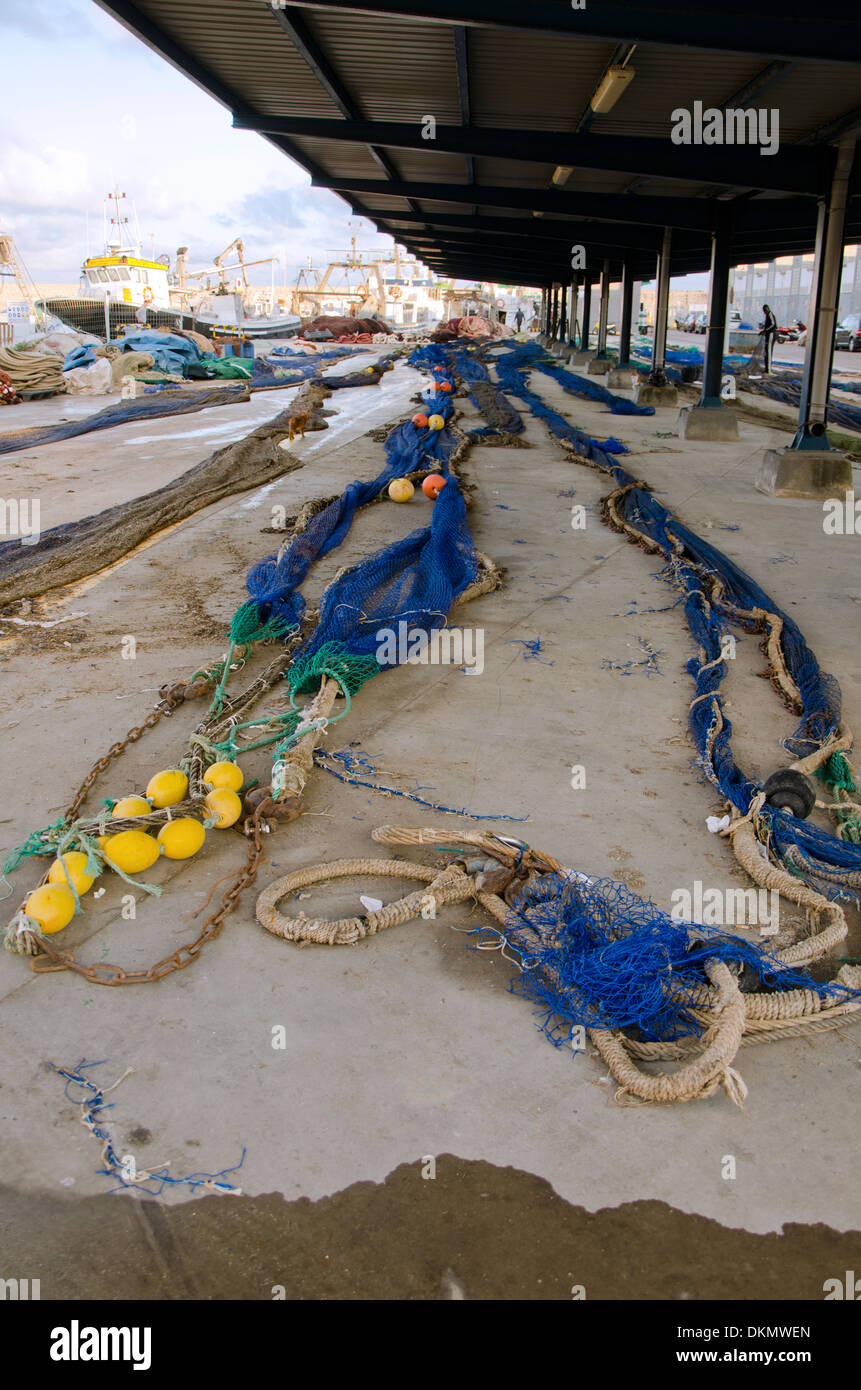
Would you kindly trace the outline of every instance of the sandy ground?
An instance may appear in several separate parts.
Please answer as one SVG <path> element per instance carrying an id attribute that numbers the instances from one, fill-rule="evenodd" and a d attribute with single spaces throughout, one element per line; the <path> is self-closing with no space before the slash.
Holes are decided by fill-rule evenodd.
<path id="1" fill-rule="evenodd" d="M 737 1064 L 751 1092 L 743 1112 L 721 1097 L 683 1107 L 622 1108 L 598 1058 L 548 1046 L 528 1005 L 507 990 L 513 969 L 497 952 L 469 951 L 463 932 L 485 919 L 458 907 L 352 947 L 296 949 L 256 925 L 252 890 L 196 965 L 155 985 L 105 990 L 66 973 L 37 979 L 19 957 L 0 959 L 6 1068 L 1 1095 L 7 1261 L 42 1278 L 42 1296 L 264 1297 L 284 1283 L 290 1297 L 567 1297 L 572 1281 L 601 1297 L 822 1297 L 822 1281 L 858 1264 L 855 1164 L 855 1128 L 847 1099 L 857 1083 L 859 1037 L 852 1029 L 743 1051 Z M 506 587 L 463 608 L 457 620 L 484 630 L 485 671 L 472 677 L 452 667 L 405 667 L 370 682 L 326 744 L 367 754 L 383 782 L 498 821 L 485 821 L 590 874 L 614 876 L 667 909 L 676 888 L 743 884 L 726 843 L 707 833 L 704 819 L 722 808 L 697 772 L 686 728 L 691 640 L 654 561 L 600 524 L 601 477 L 569 459 L 529 417 L 526 450 L 474 446 L 464 468 L 476 491 L 469 517 L 477 545 L 506 570 Z M 330 428 L 295 446 L 305 466 L 274 485 L 205 510 L 102 576 L 53 597 L 33 614 L 70 620 L 0 641 L 5 767 L 2 842 L 11 846 L 59 814 L 95 758 L 151 708 L 158 688 L 219 655 L 250 564 L 270 550 L 273 514 L 377 473 L 383 452 L 366 431 L 409 415 L 418 376 L 401 364 L 378 387 L 335 394 Z M 533 389 L 590 434 L 622 437 L 634 452 L 629 465 L 687 522 L 739 562 L 796 618 L 824 667 L 840 678 L 849 725 L 861 726 L 858 536 L 825 537 L 818 504 L 765 498 L 752 485 L 763 448 L 787 443 L 785 431 L 743 423 L 738 444 L 693 445 L 672 436 L 676 413 L 616 418 L 535 373 Z M 52 525 L 156 485 L 284 407 L 281 391 L 236 407 L 29 450 L 27 474 Z M 240 866 L 245 842 L 214 831 L 195 860 L 152 869 L 164 896 L 138 895 L 136 921 L 122 920 L 116 881 L 64 934 L 83 959 L 143 967 L 195 936 L 213 883 Z M 299 866 L 380 852 L 369 838 L 377 824 L 459 826 L 458 818 L 342 783 L 316 770 L 301 818 L 269 839 L 258 887 Z M 116 1149 L 143 1167 L 169 1161 L 172 1176 L 241 1166 L 242 1198 L 109 1196 L 98 1149 L 47 1063 L 70 1064 L 105 1059 L 105 1082 L 136 1069 L 109 1098 Z M 727 691 L 740 765 L 760 776 L 786 763 L 779 741 L 793 724 L 765 680 L 756 640 L 742 637 Z M 186 706 L 125 753 L 98 785 L 92 801 L 141 789 L 152 772 L 178 758 L 199 710 Z M 387 503 L 362 511 L 344 545 L 313 571 L 304 591 L 312 601 L 337 569 L 426 521 L 430 504 L 418 497 L 406 508 Z M 308 915 L 351 916 L 363 891 L 391 901 L 401 885 L 369 879 L 313 891 Z M 13 905 L 37 873 L 25 865 L 14 877 Z M 265 775 L 263 753 L 241 759 L 246 774 Z M 99 1252 L 92 1250 L 93 1221 L 111 1222 Z M 587 507 L 586 530 L 570 527 L 571 505 Z M 572 765 L 586 768 L 586 789 L 571 788 Z M 845 956 L 859 955 L 856 917 Z M 735 1179 L 721 1177 L 726 1156 L 736 1158 Z M 136 637 L 136 659 L 122 657 L 128 635 Z"/>

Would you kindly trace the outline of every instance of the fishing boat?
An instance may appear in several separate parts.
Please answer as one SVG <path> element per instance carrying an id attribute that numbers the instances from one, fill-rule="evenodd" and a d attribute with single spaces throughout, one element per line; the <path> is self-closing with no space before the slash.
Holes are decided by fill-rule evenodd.
<path id="1" fill-rule="evenodd" d="M 143 256 L 136 216 L 133 236 L 130 215 L 125 210 L 126 194 L 115 189 L 106 200 L 104 254 L 85 258 L 81 270 L 81 293 L 76 297 L 40 300 L 41 307 L 75 330 L 107 338 L 115 337 L 124 325 L 138 323 L 157 328 L 194 330 L 209 337 L 280 338 L 293 336 L 301 326 L 298 316 L 277 311 L 272 293 L 268 307 L 253 295 L 247 276 L 247 266 L 265 262 L 244 262 L 242 241 L 238 239 L 216 258 L 213 266 L 193 273 L 186 268 L 187 247 L 178 248 L 175 271 L 171 272 L 169 255 L 149 259 Z M 238 250 L 237 264 L 226 264 L 226 256 L 233 250 Z M 228 277 L 237 268 L 241 275 L 234 281 Z"/>
<path id="2" fill-rule="evenodd" d="M 425 326 L 432 328 L 442 318 L 442 288 L 434 273 L 396 244 L 391 255 L 358 250 L 353 235 L 349 251 L 336 251 L 324 270 L 314 267 L 311 262 L 300 271 L 296 283 L 290 289 L 290 303 L 292 310 L 306 320 L 319 316 L 376 317 L 385 320 L 396 331 Z"/>

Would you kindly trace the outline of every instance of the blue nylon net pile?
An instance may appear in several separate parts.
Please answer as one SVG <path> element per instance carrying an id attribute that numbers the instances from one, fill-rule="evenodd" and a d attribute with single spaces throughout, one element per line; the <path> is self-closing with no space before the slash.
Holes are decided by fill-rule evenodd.
<path id="1" fill-rule="evenodd" d="M 453 372 L 460 378 L 474 407 L 481 413 L 487 413 L 489 404 L 493 407 L 494 423 L 469 431 L 472 439 L 491 439 L 499 434 L 518 435 L 524 431 L 524 423 L 520 415 L 504 394 L 493 386 L 487 368 L 473 350 L 463 346 L 452 345 L 445 349 L 438 344 L 430 344 L 414 351 L 408 360 L 411 366 L 433 370 L 438 368 Z"/>
<path id="2" fill-rule="evenodd" d="M 456 441 L 448 429 L 433 431 L 407 421 L 396 427 L 385 440 L 386 466 L 372 482 L 353 482 L 293 539 L 280 558 L 273 554 L 255 565 L 247 577 L 246 585 L 260 625 L 273 620 L 292 631 L 302 622 L 306 602 L 299 589 L 313 564 L 341 543 L 351 528 L 357 510 L 376 499 L 393 479 L 423 470 L 440 472 L 448 481 L 433 506 L 430 525 L 417 530 L 363 560 L 336 580 L 323 595 L 318 625 L 298 650 L 297 657 L 309 657 L 333 643 L 355 656 L 369 656 L 378 648 L 377 631 L 403 620 L 428 632 L 444 625 L 453 602 L 478 575 L 478 561 L 466 520 L 466 509 L 460 486 L 447 465 Z M 450 418 L 452 411 L 449 396 L 431 387 L 421 394 L 428 412 Z"/>
<path id="3" fill-rule="evenodd" d="M 651 416 L 656 412 L 653 406 L 641 406 L 630 400 L 610 391 L 597 380 L 572 372 L 561 365 L 536 343 L 519 344 L 508 349 L 508 357 L 497 361 L 516 367 L 534 368 L 553 378 L 569 394 L 607 405 L 612 415 Z"/>
<path id="4" fill-rule="evenodd" d="M 618 882 L 583 878 L 555 873 L 535 879 L 518 898 L 506 924 L 505 936 L 523 955 L 523 973 L 511 982 L 511 991 L 544 1008 L 539 1024 L 553 1043 L 565 1043 L 572 1025 L 603 1029 L 636 1028 L 644 1041 L 672 1041 L 703 1029 L 691 1009 L 704 1006 L 703 990 L 711 987 L 705 962 L 718 959 L 732 966 L 748 966 L 770 990 L 812 989 L 833 1004 L 855 994 L 839 985 L 814 983 L 806 971 L 788 968 L 757 944 L 707 926 L 692 926 L 674 920 Z"/>
<path id="5" fill-rule="evenodd" d="M 760 787 L 737 766 L 732 750 L 732 726 L 718 691 L 728 672 L 728 662 L 719 660 L 723 638 L 733 623 L 751 631 L 758 630 L 757 608 L 782 619 L 781 644 L 786 667 L 799 689 L 802 707 L 800 723 L 784 746 L 797 759 L 819 747 L 840 725 L 842 696 L 837 680 L 822 670 L 794 620 L 746 573 L 719 550 L 687 528 L 643 486 L 633 486 L 616 502 L 621 516 L 658 544 L 670 563 L 667 575 L 685 594 L 684 612 L 691 635 L 706 653 L 703 664 L 693 658 L 686 667 L 695 680 L 695 696 L 708 696 L 692 704 L 689 720 L 705 777 L 744 815 Z M 771 847 L 776 860 L 824 896 L 861 905 L 861 847 L 785 811 L 766 804 L 760 813 L 769 825 Z M 636 478 L 611 457 L 609 440 L 602 444 L 578 431 L 525 387 L 526 368 L 514 365 L 511 352 L 499 360 L 497 371 L 506 388 L 523 399 L 556 436 L 570 440 L 580 454 L 607 471 L 620 489 L 636 483 Z M 720 603 L 706 603 L 701 589 L 703 571 L 722 579 L 725 593 Z M 682 544 L 679 556 L 671 538 Z M 722 721 L 722 727 L 713 738 L 714 727 Z"/>
<path id="6" fill-rule="evenodd" d="M 35 426 L 0 436 L 0 455 L 68 439 L 94 431 L 121 425 L 177 415 L 244 400 L 248 390 L 241 386 L 222 387 L 186 392 L 177 397 L 168 396 L 143 400 L 122 399 L 89 416 L 52 425 Z"/>

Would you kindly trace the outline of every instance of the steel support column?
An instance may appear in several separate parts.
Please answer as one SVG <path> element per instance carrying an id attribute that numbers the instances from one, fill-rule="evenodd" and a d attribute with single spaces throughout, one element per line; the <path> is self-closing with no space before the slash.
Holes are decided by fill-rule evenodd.
<path id="1" fill-rule="evenodd" d="M 591 280 L 587 271 L 584 277 L 582 319 L 580 337 L 580 350 L 584 351 L 589 349 L 591 305 Z"/>
<path id="2" fill-rule="evenodd" d="M 568 340 L 569 346 L 576 347 L 578 343 L 578 310 L 579 288 L 579 276 L 575 274 L 572 278 L 570 289 L 570 304 L 568 330 Z"/>
<path id="3" fill-rule="evenodd" d="M 656 296 L 656 308 L 652 368 L 648 378 L 649 385 L 663 386 L 667 384 L 665 369 L 670 273 L 671 227 L 665 227 L 659 260 Z"/>
<path id="4" fill-rule="evenodd" d="M 567 283 L 562 283 L 560 290 L 560 313 L 557 336 L 559 341 L 564 342 L 567 338 L 568 326 Z"/>
<path id="5" fill-rule="evenodd" d="M 826 427 L 835 334 L 842 269 L 844 236 L 848 191 L 855 153 L 855 135 L 850 135 L 840 142 L 828 203 L 820 202 L 817 228 L 813 288 L 799 410 L 799 425 L 792 447 L 796 449 L 829 449 Z"/>
<path id="6" fill-rule="evenodd" d="M 600 358 L 606 357 L 606 346 L 609 309 L 610 271 L 610 260 L 604 259 L 602 268 L 600 284 L 600 298 L 597 351 Z"/>
<path id="7" fill-rule="evenodd" d="M 729 205 L 718 205 L 721 209 L 717 226 L 712 234 L 712 243 L 707 336 L 706 340 L 702 390 L 699 405 L 703 407 L 721 407 L 721 391 L 730 269 L 731 241 L 731 223 Z"/>
<path id="8" fill-rule="evenodd" d="M 625 259 L 623 262 L 622 277 L 620 335 L 619 352 L 619 367 L 628 366 L 630 358 L 630 352 L 633 294 L 634 282 L 629 260 Z"/>

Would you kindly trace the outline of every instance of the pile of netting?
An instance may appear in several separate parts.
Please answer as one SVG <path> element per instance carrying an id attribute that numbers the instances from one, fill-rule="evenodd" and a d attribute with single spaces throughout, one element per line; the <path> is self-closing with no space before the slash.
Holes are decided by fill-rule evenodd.
<path id="1" fill-rule="evenodd" d="M 489 421 L 486 425 L 472 429 L 469 433 L 471 439 L 507 439 L 513 443 L 515 437 L 523 433 L 524 423 L 519 413 L 507 398 L 491 381 L 487 368 L 477 355 L 463 347 L 455 347 L 445 350 L 440 345 L 432 343 L 415 350 L 408 360 L 411 366 L 432 371 L 455 373 L 460 380 L 472 404 Z"/>
<path id="2" fill-rule="evenodd" d="M 669 563 L 664 576 L 685 593 L 684 610 L 688 627 L 702 654 L 687 664 L 696 686 L 689 719 L 705 775 L 742 817 L 749 815 L 761 788 L 737 766 L 732 751 L 732 727 L 718 691 L 729 670 L 724 639 L 732 625 L 763 635 L 775 682 L 789 706 L 801 717 L 797 730 L 783 745 L 797 761 L 812 760 L 811 771 L 848 746 L 841 732 L 841 692 L 835 677 L 824 673 L 796 623 L 735 563 L 684 525 L 623 467 L 612 468 L 619 490 L 608 499 L 610 521 L 664 555 Z M 861 847 L 767 802 L 756 811 L 772 857 L 790 873 L 801 873 L 823 896 L 861 902 Z"/>
<path id="3" fill-rule="evenodd" d="M 779 371 L 751 378 L 750 372 L 764 373 L 764 360 L 761 339 L 751 356 L 733 354 L 725 355 L 722 360 L 722 371 L 743 378 L 744 389 L 788 405 L 797 410 L 800 404 L 801 390 L 801 373 L 783 368 Z M 673 370 L 673 366 L 704 366 L 704 353 L 696 347 L 669 348 L 665 350 L 666 374 L 671 381 L 683 382 L 681 373 Z M 828 421 L 835 426 L 857 432 L 861 431 L 861 411 L 850 403 L 830 398 L 828 408 Z M 650 346 L 640 345 L 637 350 L 640 357 L 651 360 L 652 350 Z M 861 390 L 850 383 L 836 383 L 844 390 Z M 640 372 L 647 370 L 635 363 Z"/>
<path id="4" fill-rule="evenodd" d="M 734 562 L 683 524 L 638 480 L 610 456 L 608 444 L 588 439 L 523 386 L 524 369 L 510 369 L 504 357 L 496 367 L 505 386 L 526 401 L 556 437 L 570 444 L 579 455 L 614 477 L 618 489 L 607 500 L 607 520 L 614 526 L 668 561 L 665 576 L 685 595 L 684 610 L 688 626 L 704 657 L 687 665 L 697 684 L 689 718 L 705 775 L 741 816 L 747 816 L 761 795 L 759 786 L 738 768 L 731 750 L 732 728 L 718 692 L 729 671 L 722 641 L 733 624 L 764 636 L 774 681 L 787 703 L 800 715 L 800 725 L 785 745 L 796 760 L 812 759 L 811 772 L 852 744 L 841 732 L 841 694 L 837 680 L 822 671 L 796 623 Z M 789 812 L 766 803 L 756 809 L 759 834 L 766 839 L 777 862 L 789 873 L 801 874 L 824 896 L 861 902 L 861 847 L 844 835 L 835 836 Z"/>
<path id="5" fill-rule="evenodd" d="M 179 397 L 170 395 L 146 399 L 122 399 L 89 416 L 65 421 L 52 425 L 36 426 L 0 436 L 0 455 L 61 441 L 99 430 L 159 418 L 168 417 L 248 400 L 248 389 L 241 386 L 233 386 L 183 392 Z"/>
<path id="6" fill-rule="evenodd" d="M 279 373 L 263 358 L 245 364 L 239 359 L 218 359 L 226 368 L 234 364 L 246 380 L 244 385 L 183 389 L 178 394 L 146 399 L 123 398 L 89 416 L 0 435 L 0 454 L 47 445 L 99 430 L 188 413 L 219 406 L 246 402 L 252 392 L 286 389 L 307 380 L 322 380 L 328 390 L 363 387 L 378 384 L 384 374 L 392 369 L 403 349 L 379 357 L 374 364 L 340 376 L 323 375 L 336 360 L 350 354 L 349 348 L 309 356 L 297 354 L 294 359 L 275 358 L 279 364 L 286 360 L 291 363 Z"/>
<path id="7" fill-rule="evenodd" d="M 767 397 L 790 406 L 797 411 L 800 405 L 801 393 L 801 384 L 799 380 L 770 375 L 755 379 L 748 377 L 744 380 L 744 389 Z M 861 409 L 848 402 L 836 400 L 832 397 L 828 401 L 827 414 L 828 424 L 856 432 L 861 432 Z"/>
<path id="8" fill-rule="evenodd" d="M 234 763 L 239 754 L 274 744 L 271 785 L 256 791 L 254 782 L 237 802 L 235 816 L 245 810 L 244 830 L 250 841 L 248 864 L 193 944 L 143 972 L 108 965 L 83 966 L 70 953 L 56 951 L 23 904 L 7 927 L 7 949 L 34 956 L 33 968 L 73 969 L 95 983 L 138 983 L 182 968 L 219 929 L 239 890 L 254 878 L 261 850 L 261 833 L 298 814 L 302 792 L 326 727 L 349 712 L 351 698 L 369 678 L 407 658 L 396 645 L 380 639 L 403 626 L 424 640 L 444 625 L 453 606 L 498 585 L 496 568 L 475 550 L 466 519 L 466 503 L 453 464 L 470 442 L 451 430 L 452 398 L 433 383 L 421 394 L 430 424 L 407 421 L 392 430 L 385 441 L 386 466 L 371 483 L 355 482 L 325 505 L 309 504 L 298 516 L 279 551 L 254 566 L 246 579 L 249 597 L 232 619 L 227 652 L 221 660 L 162 692 L 162 700 L 143 725 L 98 762 L 61 818 L 32 835 L 7 858 L 6 872 L 33 856 L 63 856 L 72 850 L 84 852 L 90 881 L 108 864 L 103 838 L 114 802 L 107 800 L 96 814 L 80 814 L 94 778 L 141 732 L 188 698 L 211 692 L 210 707 L 192 734 L 176 775 L 186 778 L 182 803 L 112 823 L 111 831 L 161 831 L 174 814 L 213 825 L 204 771 L 214 761 Z M 428 524 L 338 574 L 323 594 L 317 611 L 308 612 L 300 588 L 312 565 L 344 541 L 358 509 L 378 500 L 393 480 L 441 474 Z M 280 643 L 280 653 L 245 691 L 230 694 L 231 673 L 242 668 L 255 645 L 274 641 Z M 250 718 L 254 706 L 278 685 L 285 693 L 279 710 Z M 136 879 L 136 886 L 156 895 L 160 889 Z M 80 905 L 74 883 L 65 872 L 78 912 Z M 345 700 L 344 713 L 332 714 L 337 699 Z M 301 709 L 296 700 L 308 693 L 314 698 Z M 111 866 L 124 878 L 123 868 L 110 859 Z"/>
<path id="9" fill-rule="evenodd" d="M 612 415 L 652 416 L 655 412 L 654 406 L 641 406 L 630 400 L 610 391 L 597 380 L 571 372 L 560 365 L 556 358 L 550 356 L 537 343 L 531 342 L 509 348 L 507 358 L 496 358 L 498 368 L 507 372 L 517 369 L 537 369 L 550 376 L 569 394 L 607 405 Z"/>
<path id="10" fill-rule="evenodd" d="M 543 421 L 557 437 L 567 440 L 583 456 L 608 468 L 612 466 L 611 455 L 628 452 L 626 444 L 612 437 L 604 440 L 593 439 L 583 430 L 567 421 L 557 412 L 553 410 L 527 385 L 527 373 L 535 363 L 531 361 L 524 361 L 520 356 L 520 347 L 532 348 L 530 343 L 503 351 L 501 355 L 492 358 L 501 390 L 516 397 L 526 405 L 532 414 Z"/>
<path id="11" fill-rule="evenodd" d="M 299 588 L 314 563 L 344 541 L 358 509 L 379 498 L 393 479 L 428 470 L 428 460 L 449 480 L 435 503 L 430 528 L 422 528 L 366 560 L 335 583 L 324 597 L 319 626 L 304 648 L 305 655 L 333 641 L 350 644 L 355 652 L 367 654 L 377 629 L 405 616 L 417 624 L 442 625 L 454 595 L 475 577 L 476 563 L 465 523 L 465 507 L 459 485 L 447 467 L 456 442 L 449 429 L 431 430 L 408 421 L 396 427 L 384 441 L 385 467 L 371 482 L 355 481 L 312 518 L 287 546 L 254 565 L 246 580 L 250 599 L 234 617 L 230 640 L 244 642 L 246 633 L 275 622 L 285 631 L 300 625 L 306 605 Z M 430 387 L 422 396 L 429 410 L 447 419 L 452 413 L 449 397 Z"/>
<path id="12" fill-rule="evenodd" d="M 534 879 L 516 900 L 505 928 L 508 943 L 522 949 L 522 973 L 512 981 L 512 991 L 546 1007 L 540 1026 L 556 1045 L 569 1041 L 572 1027 L 618 1030 L 635 1029 L 637 1038 L 649 1042 L 670 1042 L 689 1035 L 700 1037 L 705 1027 L 701 1012 L 710 984 L 707 963 L 718 961 L 746 970 L 770 991 L 811 990 L 822 1002 L 843 1003 L 860 993 L 841 983 L 816 983 L 807 971 L 787 966 L 762 945 L 712 927 L 678 922 L 615 880 L 590 880 L 581 874 L 553 873 Z"/>

